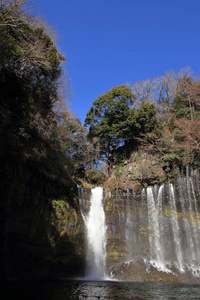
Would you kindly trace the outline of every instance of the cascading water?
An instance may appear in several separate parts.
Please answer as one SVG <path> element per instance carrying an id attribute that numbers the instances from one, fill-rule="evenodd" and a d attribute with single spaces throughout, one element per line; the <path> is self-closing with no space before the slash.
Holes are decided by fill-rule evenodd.
<path id="1" fill-rule="evenodd" d="M 200 230 L 199 207 L 198 209 L 199 204 L 197 200 L 200 198 L 199 181 L 199 176 L 198 172 L 193 170 L 187 166 L 186 169 L 186 178 L 179 177 L 179 191 L 180 195 L 181 205 L 183 209 L 184 221 L 185 227 L 184 225 L 186 239 L 186 243 L 184 248 L 186 249 L 184 256 L 186 263 L 186 269 L 190 270 L 194 276 L 200 277 Z"/>
<path id="2" fill-rule="evenodd" d="M 106 253 L 106 234 L 105 215 L 103 207 L 103 188 L 97 187 L 91 190 L 90 205 L 89 213 L 86 215 L 82 214 L 85 223 L 87 239 L 86 260 L 87 260 L 86 273 L 86 277 L 84 277 L 88 279 L 95 280 L 105 279 L 106 273 L 105 275 Z"/>
<path id="3" fill-rule="evenodd" d="M 152 187 L 148 187 L 147 190 L 148 215 L 149 221 L 150 239 L 149 237 L 150 242 L 151 262 L 157 269 L 165 272 L 169 272 L 169 271 L 166 266 L 166 261 L 165 263 L 164 257 L 165 253 L 164 242 L 162 238 L 162 233 L 164 229 L 163 226 L 161 217 L 162 211 L 162 199 L 163 201 L 162 193 L 164 185 L 161 185 L 158 191 L 157 190 L 157 186 L 155 186 L 155 192 Z"/>
<path id="4" fill-rule="evenodd" d="M 174 275 L 182 276 L 184 274 L 190 274 L 196 277 L 200 277 L 200 213 L 199 215 L 200 184 L 198 172 L 194 171 L 187 167 L 186 172 L 186 176 L 179 175 L 175 183 L 166 183 L 159 185 L 150 186 L 142 190 L 140 195 L 127 189 L 127 192 L 121 190 L 115 191 L 114 195 L 115 199 L 112 199 L 112 218 L 107 214 L 107 225 L 110 237 L 107 248 L 116 267 L 111 266 L 112 273 L 113 277 L 123 278 L 127 278 L 124 274 L 129 267 L 131 262 L 136 265 L 136 270 L 143 263 L 147 265 L 146 269 L 149 273 L 151 268 L 155 268 L 159 271 Z"/>
<path id="5" fill-rule="evenodd" d="M 174 244 L 174 248 L 179 270 L 182 272 L 184 271 L 183 262 L 183 257 L 181 243 L 181 238 L 179 225 L 177 211 L 175 198 L 173 185 L 170 182 L 169 187 L 170 202 L 171 216 L 172 216 L 171 219 L 172 228 Z"/>
<path id="6" fill-rule="evenodd" d="M 200 194 L 200 184 L 198 172 L 193 171 L 188 168 L 184 177 L 179 174 L 175 183 L 165 183 L 161 185 L 150 186 L 141 190 L 128 189 L 125 191 L 119 189 L 109 193 L 105 198 L 104 203 L 106 207 L 106 225 L 105 222 L 105 215 L 103 207 L 103 188 L 98 188 L 92 189 L 90 200 L 81 201 L 82 213 L 85 224 L 87 240 L 87 279 L 105 279 L 107 273 L 109 278 L 129 279 L 133 279 L 135 270 L 143 268 L 143 272 L 152 273 L 152 268 L 171 276 L 191 276 L 200 277 L 200 208 L 199 204 Z M 124 275 L 128 270 L 130 266 L 131 271 L 127 277 Z M 137 269 L 131 269 L 134 263 Z"/>

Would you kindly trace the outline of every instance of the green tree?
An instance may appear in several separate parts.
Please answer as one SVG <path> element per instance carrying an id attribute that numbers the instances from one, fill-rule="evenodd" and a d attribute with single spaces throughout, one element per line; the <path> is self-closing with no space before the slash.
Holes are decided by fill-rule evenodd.
<path id="1" fill-rule="evenodd" d="M 93 102 L 93 105 L 86 115 L 85 126 L 89 125 L 89 132 L 88 136 L 91 142 L 93 138 L 97 138 L 97 142 L 101 150 L 102 157 L 105 158 L 108 165 L 108 170 L 110 170 L 112 166 L 113 155 L 119 148 L 122 152 L 132 144 L 140 134 L 151 131 L 155 122 L 151 120 L 156 115 L 156 110 L 153 104 L 142 102 L 140 108 L 132 108 L 135 100 L 136 99 L 130 88 L 125 85 L 120 86 L 117 86 L 110 90 L 106 93 L 98 97 L 98 99 Z"/>
<path id="2" fill-rule="evenodd" d="M 27 1 L 1 1 L 0 10 L 0 48 L 1 52 L 0 61 L 0 100 L 1 104 L 0 109 L 0 115 L 1 141 L 6 152 L 19 153 L 25 157 L 34 157 L 38 159 L 45 154 L 47 144 L 55 149 L 59 149 L 59 144 L 52 133 L 55 129 L 56 117 L 54 110 L 55 103 L 59 100 L 58 88 L 62 73 L 61 62 L 65 59 L 58 50 L 53 40 L 46 32 L 45 27 L 27 13 L 25 5 Z"/>
<path id="3" fill-rule="evenodd" d="M 155 117 L 157 110 L 154 105 L 147 102 L 142 102 L 140 107 L 137 109 L 136 114 L 136 122 L 138 130 L 137 129 L 136 136 L 140 136 L 142 134 L 148 133 L 152 131 L 155 127 L 157 124 L 156 118 Z"/>
<path id="4" fill-rule="evenodd" d="M 106 159 L 109 167 L 110 165 L 111 151 L 117 148 L 129 137 L 130 132 L 129 128 L 134 121 L 131 117 L 130 112 L 130 107 L 133 103 L 134 98 L 135 98 L 131 91 L 131 89 L 124 85 L 120 85 L 113 88 L 104 94 L 98 97 L 98 99 L 93 102 L 93 105 L 88 112 L 86 116 L 85 122 L 85 126 L 89 125 L 89 132 L 88 136 L 91 142 L 93 138 L 98 138 L 98 143 L 100 146 L 103 155 Z"/>
<path id="5" fill-rule="evenodd" d="M 59 119 L 61 118 L 59 106 L 61 101 L 65 101 L 60 92 L 62 87 L 64 88 L 63 81 L 64 76 L 62 65 L 65 59 L 59 51 L 53 38 L 53 33 L 51 33 L 43 21 L 30 15 L 29 1 L 1 1 L 0 8 L 0 91 L 0 159 L 4 162 L 12 157 L 12 161 L 22 161 L 29 164 L 33 162 L 35 166 L 47 176 L 60 180 L 67 175 L 67 171 L 73 169 L 71 158 L 66 158 L 62 150 L 62 141 L 58 131 L 59 127 Z M 68 86 L 68 78 L 66 78 L 67 86 Z M 72 138 L 71 132 L 68 138 Z"/>

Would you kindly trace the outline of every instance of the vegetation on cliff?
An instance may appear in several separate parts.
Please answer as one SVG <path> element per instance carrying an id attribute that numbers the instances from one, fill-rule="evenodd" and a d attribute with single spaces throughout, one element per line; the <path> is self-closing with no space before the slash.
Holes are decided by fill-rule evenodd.
<path id="1" fill-rule="evenodd" d="M 184 164 L 189 163 L 199 166 L 199 125 L 199 91 L 200 87 L 199 82 L 194 80 L 188 70 L 181 71 L 178 75 L 172 72 L 168 72 L 163 76 L 130 85 L 122 85 L 114 87 L 96 99 L 87 114 L 84 127 L 70 110 L 68 104 L 71 94 L 69 79 L 63 72 L 62 63 L 66 60 L 56 46 L 54 35 L 43 21 L 32 16 L 27 8 L 29 1 L 2 1 L 0 8 L 0 45 L 1 49 L 0 68 L 1 107 L 0 112 L 1 116 L 0 123 L 1 138 L 0 157 L 3 163 L 9 160 L 25 162 L 27 166 L 37 165 L 38 171 L 48 178 L 64 182 L 72 176 L 85 177 L 89 181 L 88 170 L 98 169 L 101 164 L 101 172 L 111 175 L 114 167 L 124 163 L 130 156 L 132 152 L 142 149 L 158 156 L 165 172 L 169 177 L 175 175 L 174 167 Z"/>
<path id="2" fill-rule="evenodd" d="M 154 122 L 153 119 L 156 113 L 155 107 L 151 104 L 142 102 L 140 108 L 133 108 L 134 102 L 136 98 L 129 87 L 122 85 L 113 88 L 93 102 L 93 105 L 87 114 L 85 121 L 85 125 L 89 125 L 89 130 L 88 137 L 91 142 L 93 141 L 94 145 L 100 149 L 99 154 L 101 159 L 105 160 L 108 166 L 108 172 L 112 169 L 114 153 L 119 149 L 129 149 L 134 142 L 135 139 L 142 133 L 146 133 L 152 130 Z"/>
<path id="3" fill-rule="evenodd" d="M 68 108 L 68 104 L 71 92 L 68 78 L 63 72 L 62 63 L 66 60 L 56 46 L 53 34 L 43 20 L 36 18 L 30 14 L 30 1 L 5 1 L 0 4 L 0 98 L 0 146 L 1 178 L 0 189 L 1 193 L 0 210 L 0 238 L 2 242 L 0 249 L 0 278 L 21 277 L 27 278 L 48 276 L 64 269 L 66 274 L 72 273 L 74 265 L 70 267 L 66 260 L 70 260 L 70 255 L 61 254 L 64 248 L 68 248 L 68 254 L 72 253 L 73 259 L 80 262 L 79 266 L 83 265 L 84 258 L 80 252 L 75 250 L 75 241 L 79 240 L 79 250 L 83 245 L 83 223 L 76 200 L 77 190 L 76 185 L 71 179 L 77 168 L 85 164 L 84 147 L 89 144 L 86 139 L 86 131 Z M 57 212 L 59 211 L 58 199 L 68 203 L 60 216 Z M 59 225 L 66 220 L 68 226 L 66 231 Z M 81 153 L 77 161 L 77 153 Z M 79 225 L 75 226 L 78 220 Z M 67 215 L 71 213 L 71 218 Z"/>
<path id="4" fill-rule="evenodd" d="M 198 168 L 200 165 L 200 104 L 200 83 L 192 78 L 191 69 L 187 68 L 180 71 L 178 75 L 173 72 L 169 72 L 162 76 L 153 79 L 135 83 L 129 87 L 124 85 L 113 88 L 93 102 L 93 105 L 86 116 L 85 125 L 89 126 L 89 130 L 88 137 L 90 141 L 95 140 L 94 146 L 98 148 L 99 160 L 106 162 L 110 175 L 118 166 L 126 164 L 134 151 L 145 151 L 150 154 L 156 156 L 160 159 L 160 163 L 165 173 L 166 177 L 164 177 L 161 171 L 162 178 L 171 177 L 176 176 L 176 167 L 187 164 L 192 164 Z"/>
<path id="5" fill-rule="evenodd" d="M 75 274 L 74 266 L 83 270 L 84 256 L 83 220 L 78 209 L 76 185 L 71 177 L 84 178 L 89 186 L 101 184 L 109 185 L 106 175 L 110 175 L 110 184 L 114 190 L 116 181 L 111 175 L 114 170 L 118 181 L 127 188 L 126 178 L 132 179 L 130 187 L 136 189 L 142 184 L 153 184 L 161 176 L 163 180 L 176 175 L 176 166 L 191 163 L 200 168 L 200 83 L 192 78 L 191 74 L 185 71 L 177 75 L 171 72 L 159 77 L 130 85 L 122 85 L 114 87 L 96 99 L 87 114 L 84 127 L 80 121 L 70 110 L 68 104 L 71 94 L 69 79 L 63 71 L 62 64 L 66 60 L 56 45 L 54 35 L 43 21 L 31 15 L 28 6 L 30 1 L 10 1 L 2 0 L 0 6 L 0 119 L 0 144 L 1 180 L 0 225 L 3 230 L 0 233 L 2 244 L 0 248 L 0 278 L 10 275 L 31 275 L 29 268 L 34 266 L 33 275 L 38 276 L 38 270 L 43 270 L 40 277 L 56 270 L 51 267 L 55 262 L 58 275 L 61 266 L 65 274 Z M 113 257 L 117 254 L 111 251 Z"/>
<path id="6" fill-rule="evenodd" d="M 71 93 L 68 75 L 63 73 L 62 65 L 65 59 L 57 47 L 54 38 L 55 34 L 51 32 L 47 25 L 44 24 L 44 21 L 30 15 L 29 5 L 29 1 L 1 1 L 0 10 L 0 47 L 1 51 L 0 64 L 0 86 L 1 92 L 0 99 L 1 103 L 0 112 L 0 140 L 1 138 L 0 156 L 3 162 L 11 157 L 18 160 L 34 163 L 45 176 L 50 176 L 58 180 L 75 173 L 77 168 L 90 162 L 89 156 L 83 156 L 86 150 L 92 152 L 92 147 L 86 139 L 86 130 L 80 123 L 70 110 L 68 105 Z"/>
<path id="7" fill-rule="evenodd" d="M 158 154 L 162 160 L 162 165 L 166 173 L 173 176 L 175 176 L 173 168 L 177 166 L 188 164 L 192 164 L 196 167 L 200 166 L 199 156 L 200 152 L 200 137 L 199 133 L 200 125 L 200 100 L 199 96 L 200 90 L 200 84 L 192 78 L 191 73 L 181 73 L 176 79 L 174 74 L 173 83 L 174 87 L 171 99 L 165 103 L 165 109 L 159 109 L 162 102 L 158 102 L 158 109 L 157 120 L 159 120 L 159 125 L 155 127 L 153 131 L 142 137 L 141 141 L 144 148 Z M 169 88 L 170 88 L 169 83 L 166 87 L 166 95 Z"/>

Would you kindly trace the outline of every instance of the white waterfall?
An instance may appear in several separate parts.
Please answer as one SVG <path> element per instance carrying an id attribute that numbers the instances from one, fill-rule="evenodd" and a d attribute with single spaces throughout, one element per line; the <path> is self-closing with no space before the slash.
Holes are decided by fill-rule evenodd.
<path id="1" fill-rule="evenodd" d="M 170 273 L 176 275 L 185 276 L 188 274 L 200 277 L 200 206 L 199 202 L 200 194 L 200 181 L 199 174 L 186 168 L 186 176 L 179 175 L 177 179 L 172 183 L 165 183 L 144 188 L 138 192 L 134 189 L 116 189 L 112 197 L 112 193 L 105 199 L 105 203 L 107 210 L 107 227 L 105 221 L 105 216 L 103 204 L 103 189 L 99 187 L 91 190 L 91 197 L 82 197 L 80 204 L 86 231 L 87 245 L 86 253 L 87 257 L 87 270 L 85 279 L 92 279 L 97 280 L 106 278 L 106 266 L 107 268 L 107 274 L 114 274 L 118 271 L 123 278 L 124 274 L 131 264 L 136 264 L 136 270 L 143 263 L 147 272 L 150 273 L 153 267 L 159 271 Z M 107 229 L 109 238 L 107 244 L 106 235 Z M 109 252 L 106 257 L 106 250 Z"/>
<path id="2" fill-rule="evenodd" d="M 191 229 L 193 240 L 194 247 L 193 256 L 193 260 L 189 263 L 189 268 L 195 276 L 200 276 L 200 242 L 198 234 L 199 229 L 198 228 L 200 224 L 199 215 L 197 204 L 197 201 L 195 193 L 194 183 L 192 177 L 193 176 L 189 176 L 189 169 L 187 166 L 186 172 L 187 192 L 187 196 L 189 204 L 189 209 L 191 224 Z"/>
<path id="3" fill-rule="evenodd" d="M 185 185 L 185 178 L 182 179 L 179 175 L 178 180 L 178 185 L 181 208 L 183 216 L 183 225 L 185 237 L 186 244 L 185 249 L 185 254 L 184 256 L 187 262 L 194 261 L 195 259 L 195 251 L 193 237 L 190 222 L 188 221 L 187 214 L 187 205 L 186 200 L 184 195 L 187 194 L 183 189 L 183 188 Z"/>
<path id="4" fill-rule="evenodd" d="M 91 193 L 90 204 L 90 210 L 88 216 L 85 217 L 85 222 L 87 234 L 87 273 L 86 275 L 87 279 L 97 280 L 105 278 L 105 273 L 106 251 L 106 234 L 105 215 L 103 207 L 103 190 L 101 187 L 97 187 L 92 189 Z"/>
<path id="5" fill-rule="evenodd" d="M 184 254 L 184 264 L 187 269 L 195 276 L 200 277 L 200 229 L 200 221 L 198 205 L 198 200 L 200 195 L 199 184 L 199 174 L 191 169 L 187 165 L 186 170 L 186 177 L 181 177 L 180 174 L 178 178 L 180 199 L 183 216 L 183 225 L 185 233 L 184 232 L 185 237 Z"/>
<path id="6" fill-rule="evenodd" d="M 153 188 L 148 186 L 147 191 L 148 213 L 150 234 L 149 236 L 150 242 L 151 262 L 157 269 L 165 272 L 169 272 L 169 271 L 166 266 L 166 263 L 164 257 L 164 242 L 162 239 L 162 229 L 163 231 L 162 221 L 160 218 L 160 216 L 162 212 L 162 198 L 163 186 L 162 184 L 157 192 L 157 186 L 155 186 L 155 190 L 153 194 Z"/>
<path id="7" fill-rule="evenodd" d="M 169 186 L 170 202 L 171 213 L 172 217 L 173 218 L 171 218 L 173 234 L 174 244 L 174 248 L 176 256 L 178 263 L 178 267 L 181 272 L 184 272 L 183 261 L 182 249 L 181 244 L 180 235 L 180 231 L 179 227 L 177 211 L 175 198 L 174 193 L 174 188 L 172 184 L 170 182 Z"/>
<path id="8" fill-rule="evenodd" d="M 134 239 L 135 233 L 133 229 L 133 222 L 131 216 L 131 196 L 134 197 L 132 196 L 134 195 L 130 195 L 130 191 L 127 187 L 126 194 L 127 192 L 126 205 L 126 217 L 124 225 L 125 225 L 125 236 L 127 247 L 127 260 L 131 260 L 132 256 L 132 253 L 134 249 L 134 245 L 135 237 Z"/>

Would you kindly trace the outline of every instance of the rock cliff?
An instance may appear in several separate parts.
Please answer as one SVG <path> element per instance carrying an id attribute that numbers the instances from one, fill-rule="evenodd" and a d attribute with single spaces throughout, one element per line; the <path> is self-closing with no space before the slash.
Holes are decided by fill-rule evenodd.
<path id="1" fill-rule="evenodd" d="M 1 171 L 4 176 L 1 181 L 1 187 L 3 192 L 1 196 L 0 218 L 1 232 L 1 241 L 0 254 L 1 278 L 11 279 L 12 278 L 42 278 L 73 277 L 84 273 L 85 261 L 85 243 L 83 231 L 83 221 L 81 216 L 77 194 L 77 188 L 73 181 L 69 178 L 66 179 L 64 184 L 55 180 L 51 180 L 38 172 L 33 166 L 29 166 L 10 161 Z"/>
<path id="2" fill-rule="evenodd" d="M 136 188 L 117 188 L 105 193 L 104 202 L 106 215 L 107 233 L 107 272 L 109 276 L 119 280 L 144 281 L 199 282 L 200 274 L 200 256 L 199 252 L 200 242 L 200 178 L 198 172 L 186 167 L 186 173 L 179 176 L 171 182 L 144 187 L 140 186 Z M 132 178 L 136 178 L 134 171 L 133 172 Z M 126 170 L 130 169 L 127 165 Z"/>
<path id="3" fill-rule="evenodd" d="M 141 150 L 142 151 L 134 151 L 131 155 L 129 159 L 118 165 L 114 167 L 114 170 L 110 177 L 110 181 L 111 179 L 120 180 L 121 186 L 133 187 L 133 184 L 137 183 L 146 184 L 152 184 L 162 182 L 166 179 L 165 174 L 161 165 L 161 161 L 158 156 L 150 154 L 146 152 Z"/>

